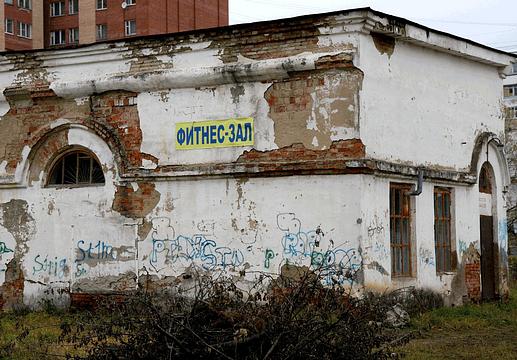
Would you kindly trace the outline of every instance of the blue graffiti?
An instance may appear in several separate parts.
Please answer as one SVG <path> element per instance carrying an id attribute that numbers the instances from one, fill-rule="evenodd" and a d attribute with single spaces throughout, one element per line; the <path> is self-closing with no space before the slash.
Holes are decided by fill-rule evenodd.
<path id="1" fill-rule="evenodd" d="M 508 229 L 507 220 L 508 219 L 504 218 L 499 221 L 498 228 L 499 235 L 498 233 L 500 247 L 505 251 L 507 251 L 508 241 Z"/>
<path id="2" fill-rule="evenodd" d="M 67 268 L 67 264 L 66 259 L 58 259 L 58 257 L 53 258 L 46 255 L 44 259 L 39 253 L 34 259 L 35 264 L 33 267 L 33 275 L 40 274 L 52 276 L 59 278 L 63 278 L 66 272 Z"/>
<path id="3" fill-rule="evenodd" d="M 175 230 L 170 224 L 170 219 L 166 218 L 156 218 L 152 220 L 153 227 L 152 238 L 153 246 L 149 261 L 152 266 L 155 267 L 158 263 L 163 262 L 170 264 L 180 261 L 195 262 L 200 262 L 203 269 L 208 270 L 213 270 L 217 268 L 225 269 L 228 267 L 235 267 L 244 263 L 244 256 L 241 250 L 218 246 L 215 240 L 206 238 L 205 235 L 198 234 L 191 237 L 181 235 L 175 236 Z"/>
<path id="4" fill-rule="evenodd" d="M 284 258 L 287 263 L 304 263 L 310 260 L 310 265 L 313 270 L 317 270 L 322 278 L 322 283 L 329 285 L 350 283 L 354 280 L 357 273 L 362 267 L 362 258 L 360 252 L 355 249 L 336 248 L 324 250 L 318 250 L 321 244 L 324 234 L 318 226 L 315 230 L 303 231 L 301 228 L 301 221 L 296 217 L 294 213 L 282 213 L 277 215 L 277 227 L 284 232 L 281 242 L 282 244 Z"/>
<path id="5" fill-rule="evenodd" d="M 98 241 L 95 245 L 90 241 L 87 246 L 85 240 L 78 240 L 77 245 L 78 255 L 75 261 L 77 262 L 86 261 L 90 259 L 103 260 L 115 260 L 115 258 L 112 246 L 108 244 L 103 241 Z"/>
<path id="6" fill-rule="evenodd" d="M 75 276 L 80 277 L 86 275 L 88 271 L 83 264 L 89 261 L 109 261 L 117 259 L 116 253 L 113 247 L 109 244 L 103 241 L 91 242 L 92 241 L 87 242 L 83 240 L 79 240 L 77 243 L 76 257 L 75 262 Z"/>

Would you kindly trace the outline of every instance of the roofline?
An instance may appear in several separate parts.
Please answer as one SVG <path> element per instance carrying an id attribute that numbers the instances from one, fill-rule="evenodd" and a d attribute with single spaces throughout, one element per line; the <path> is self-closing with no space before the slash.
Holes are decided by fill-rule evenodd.
<path id="1" fill-rule="evenodd" d="M 499 54 L 509 56 L 517 59 L 517 52 L 506 52 L 454 34 L 432 28 L 404 18 L 389 14 L 367 7 L 362 7 L 358 8 L 346 9 L 321 13 L 316 13 L 284 18 L 247 23 L 243 23 L 209 28 L 150 35 L 145 35 L 101 41 L 92 43 L 58 47 L 52 47 L 39 49 L 1 51 L 0 54 L 4 56 L 12 54 L 48 52 L 72 49 L 80 49 L 101 44 L 111 44 L 123 42 L 129 43 L 149 39 L 157 39 L 170 38 L 176 36 L 184 36 L 202 34 L 209 32 L 214 32 L 218 33 L 225 32 L 232 30 L 252 28 L 260 25 L 285 23 L 287 21 L 292 21 L 305 20 L 316 17 L 321 17 L 343 15 L 354 12 L 369 12 L 374 15 L 408 25 L 414 26 L 423 30 L 452 38 Z"/>

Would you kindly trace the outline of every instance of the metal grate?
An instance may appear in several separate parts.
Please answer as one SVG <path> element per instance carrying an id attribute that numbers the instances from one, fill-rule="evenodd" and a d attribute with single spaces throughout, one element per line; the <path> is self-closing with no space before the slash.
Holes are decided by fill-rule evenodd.
<path id="1" fill-rule="evenodd" d="M 451 246 L 451 213 L 450 209 L 451 205 L 451 194 L 449 189 L 443 188 L 435 188 L 434 193 L 434 209 L 435 217 L 434 228 L 435 240 L 436 272 L 447 272 L 452 271 Z"/>
<path id="2" fill-rule="evenodd" d="M 97 160 L 87 153 L 82 151 L 74 151 L 65 154 L 58 160 L 51 170 L 48 185 L 77 185 L 104 184 L 105 180 L 103 172 L 101 167 Z"/>
<path id="3" fill-rule="evenodd" d="M 391 252 L 392 276 L 411 276 L 412 272 L 411 265 L 411 209 L 409 192 L 412 186 L 405 184 L 390 184 L 390 234 Z"/>

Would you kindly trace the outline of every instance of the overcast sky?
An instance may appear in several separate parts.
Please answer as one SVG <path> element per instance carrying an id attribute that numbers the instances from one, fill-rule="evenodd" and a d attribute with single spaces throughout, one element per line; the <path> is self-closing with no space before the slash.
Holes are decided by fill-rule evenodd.
<path id="1" fill-rule="evenodd" d="M 517 0 L 369 0 L 245 0 L 229 0 L 230 24 L 234 24 L 289 17 L 306 14 L 331 11 L 368 6 L 376 10 L 408 19 L 430 27 L 451 33 L 506 51 L 517 51 Z"/>

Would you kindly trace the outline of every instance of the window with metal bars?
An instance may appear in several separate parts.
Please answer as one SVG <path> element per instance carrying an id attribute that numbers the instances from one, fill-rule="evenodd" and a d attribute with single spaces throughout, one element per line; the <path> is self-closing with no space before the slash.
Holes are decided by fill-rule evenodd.
<path id="1" fill-rule="evenodd" d="M 52 168 L 49 175 L 48 185 L 53 186 L 57 185 L 84 186 L 95 184 L 105 184 L 105 179 L 102 169 L 98 161 L 90 154 L 85 151 L 79 150 L 68 152 L 59 158 Z"/>
<path id="2" fill-rule="evenodd" d="M 391 184 L 390 185 L 390 237 L 391 253 L 392 277 L 412 276 L 412 272 L 411 235 L 411 200 L 409 194 L 411 190 L 411 185 L 405 184 Z"/>
<path id="3" fill-rule="evenodd" d="M 435 188 L 434 193 L 434 212 L 435 216 L 434 223 L 435 245 L 436 269 L 438 273 L 453 271 L 453 265 L 451 242 L 451 193 L 450 189 L 444 188 Z"/>

